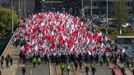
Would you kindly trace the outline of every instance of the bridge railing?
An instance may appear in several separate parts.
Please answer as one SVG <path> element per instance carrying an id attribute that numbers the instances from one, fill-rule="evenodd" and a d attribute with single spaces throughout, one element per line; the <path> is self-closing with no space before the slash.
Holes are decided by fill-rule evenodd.
<path id="1" fill-rule="evenodd" d="M 13 33 L 10 39 L 3 52 L 0 57 L 0 59 L 3 55 L 4 57 L 7 56 L 8 52 L 8 48 L 11 43 L 13 38 L 15 34 L 14 33 L 16 33 L 17 30 L 16 28 L 16 31 Z"/>

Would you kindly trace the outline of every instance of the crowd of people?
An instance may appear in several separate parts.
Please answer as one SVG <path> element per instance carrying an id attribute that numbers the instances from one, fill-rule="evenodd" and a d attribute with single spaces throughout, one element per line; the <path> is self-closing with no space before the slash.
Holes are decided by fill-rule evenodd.
<path id="1" fill-rule="evenodd" d="M 91 66 L 92 70 L 92 75 L 95 75 L 96 69 L 94 64 L 99 63 L 101 67 L 104 64 L 109 65 L 109 62 L 116 64 L 118 59 L 122 62 L 120 63 L 130 64 L 125 61 L 129 61 L 125 54 L 121 52 L 121 49 L 120 49 L 109 39 L 108 38 L 105 34 L 100 31 L 94 31 L 90 30 L 87 24 L 83 22 L 80 18 L 76 17 L 73 16 L 67 13 L 51 12 L 39 12 L 41 13 L 34 14 L 30 16 L 21 21 L 20 22 L 20 26 L 18 27 L 12 42 L 16 48 L 19 44 L 21 47 L 19 50 L 19 55 L 21 60 L 23 60 L 23 65 L 27 62 L 31 62 L 33 63 L 33 67 L 36 67 L 37 63 L 39 66 L 41 62 L 50 63 L 56 63 L 56 65 L 60 65 L 61 67 L 62 75 L 65 69 L 65 65 L 67 68 L 68 73 L 70 70 L 70 63 L 73 63 L 75 70 L 78 70 L 78 65 L 81 71 L 82 69 L 82 65 L 85 64 L 85 71 L 87 75 L 88 75 L 89 69 L 89 65 Z M 24 75 L 25 75 L 26 70 L 24 65 L 22 69 Z M 7 62 L 8 62 L 10 56 L 6 58 Z M 114 71 L 112 69 L 112 74 L 115 75 Z M 5 58 L 1 58 L 2 61 Z M 130 65 L 133 66 L 133 65 L 134 64 Z"/>
<path id="2" fill-rule="evenodd" d="M 24 63 L 28 60 L 31 60 L 35 68 L 37 62 L 39 65 L 41 61 L 44 60 L 46 64 L 49 60 L 50 59 L 52 63 L 60 64 L 61 63 L 67 63 L 74 62 L 74 64 L 77 68 L 78 63 L 80 66 L 83 62 L 84 61 L 89 62 L 89 58 L 90 59 L 92 63 L 95 59 L 98 63 L 101 58 L 103 58 L 108 64 L 107 58 L 109 58 L 111 56 L 109 52 L 110 43 L 108 42 L 108 38 L 105 34 L 100 31 L 91 31 L 86 23 L 85 23 L 79 18 L 71 15 L 67 13 L 51 12 L 39 12 L 41 13 L 34 14 L 20 22 L 20 27 L 18 27 L 17 32 L 16 32 L 13 40 L 14 46 L 17 46 L 19 44 L 21 45 L 20 52 L 20 58 L 23 59 Z M 103 63 L 101 62 L 100 64 L 102 65 Z"/>
<path id="3" fill-rule="evenodd" d="M 108 38 L 102 32 L 98 31 L 93 32 L 89 30 L 88 26 L 77 17 L 75 17 L 67 13 L 51 12 L 43 12 L 35 14 L 34 14 L 28 18 L 25 18 L 21 23 L 20 28 L 19 26 L 16 34 L 15 32 L 15 36 L 13 41 L 15 46 L 19 44 L 21 45 L 20 52 L 20 54 L 29 55 L 33 56 L 38 53 L 41 55 L 48 54 L 57 54 L 59 55 L 69 53 L 79 54 L 80 53 L 84 53 L 88 52 L 91 56 L 92 53 L 96 53 L 96 52 L 100 54 L 107 53 L 108 51 L 108 46 L 110 46 L 107 42 Z"/>
<path id="4" fill-rule="evenodd" d="M 5 61 L 6 64 L 6 68 L 7 68 L 11 67 L 9 66 L 13 64 L 13 58 L 9 55 L 5 56 L 7 57 L 1 56 L 0 64 L 1 62 L 1 67 L 3 70 L 4 66 L 3 65 Z"/>

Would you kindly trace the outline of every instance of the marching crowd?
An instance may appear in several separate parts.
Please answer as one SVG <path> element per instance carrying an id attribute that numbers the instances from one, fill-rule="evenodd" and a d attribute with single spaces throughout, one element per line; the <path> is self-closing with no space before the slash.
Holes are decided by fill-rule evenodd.
<path id="1" fill-rule="evenodd" d="M 32 62 L 33 64 L 34 69 L 38 63 L 39 66 L 42 62 L 49 63 L 56 63 L 56 65 L 60 65 L 61 67 L 62 75 L 64 75 L 64 71 L 66 67 L 69 75 L 70 67 L 72 67 L 71 63 L 72 63 L 77 71 L 79 66 L 80 70 L 82 70 L 83 63 L 85 67 L 85 71 L 86 75 L 88 75 L 89 69 L 89 64 L 92 70 L 92 75 L 95 75 L 96 69 L 95 64 L 99 63 L 101 67 L 104 63 L 108 66 L 110 61 L 116 65 L 118 60 L 119 59 L 121 63 L 128 66 L 129 68 L 129 59 L 128 59 L 126 54 L 121 52 L 121 50 L 113 43 L 108 38 L 105 34 L 100 31 L 91 31 L 85 23 L 80 20 L 80 18 L 72 16 L 71 15 L 67 13 L 51 12 L 43 12 L 35 14 L 34 14 L 28 18 L 26 18 L 22 21 L 20 21 L 20 27 L 18 27 L 17 32 L 16 32 L 12 42 L 15 47 L 19 45 L 21 46 L 19 54 L 20 59 L 24 62 L 23 63 L 22 69 L 23 75 L 25 75 L 26 69 L 24 64 L 28 62 Z M 2 61 L 6 60 L 6 66 L 9 67 L 9 62 L 10 62 L 12 66 L 13 61 L 10 55 L 9 54 L 6 58 L 2 57 L 1 60 L 1 65 L 3 65 Z M 114 71 L 112 69 L 112 74 L 115 75 Z M 133 62 L 132 61 L 131 66 L 133 66 Z M 124 68 L 121 70 L 124 71 Z"/>

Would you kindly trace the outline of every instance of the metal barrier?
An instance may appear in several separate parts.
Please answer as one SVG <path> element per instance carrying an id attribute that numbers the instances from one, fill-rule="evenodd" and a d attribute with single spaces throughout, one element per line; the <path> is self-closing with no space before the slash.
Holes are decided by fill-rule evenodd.
<path id="1" fill-rule="evenodd" d="M 16 33 L 17 29 L 15 31 L 12 35 L 12 36 L 9 41 L 4 50 L 0 57 L 0 59 L 3 55 L 4 57 L 8 54 L 7 51 L 8 53 L 8 48 L 10 44 L 11 43 L 13 38 L 15 34 L 14 33 Z"/>
<path id="2" fill-rule="evenodd" d="M 13 34 L 12 36 L 4 50 L 0 57 L 0 59 L 3 55 L 5 57 L 8 50 L 8 47 L 13 37 Z"/>

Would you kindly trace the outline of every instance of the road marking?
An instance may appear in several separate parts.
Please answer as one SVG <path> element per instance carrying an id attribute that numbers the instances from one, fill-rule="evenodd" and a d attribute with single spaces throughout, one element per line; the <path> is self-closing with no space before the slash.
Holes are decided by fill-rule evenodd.
<path id="1" fill-rule="evenodd" d="M 30 74 L 31 75 L 32 75 L 33 71 L 31 69 Z"/>

